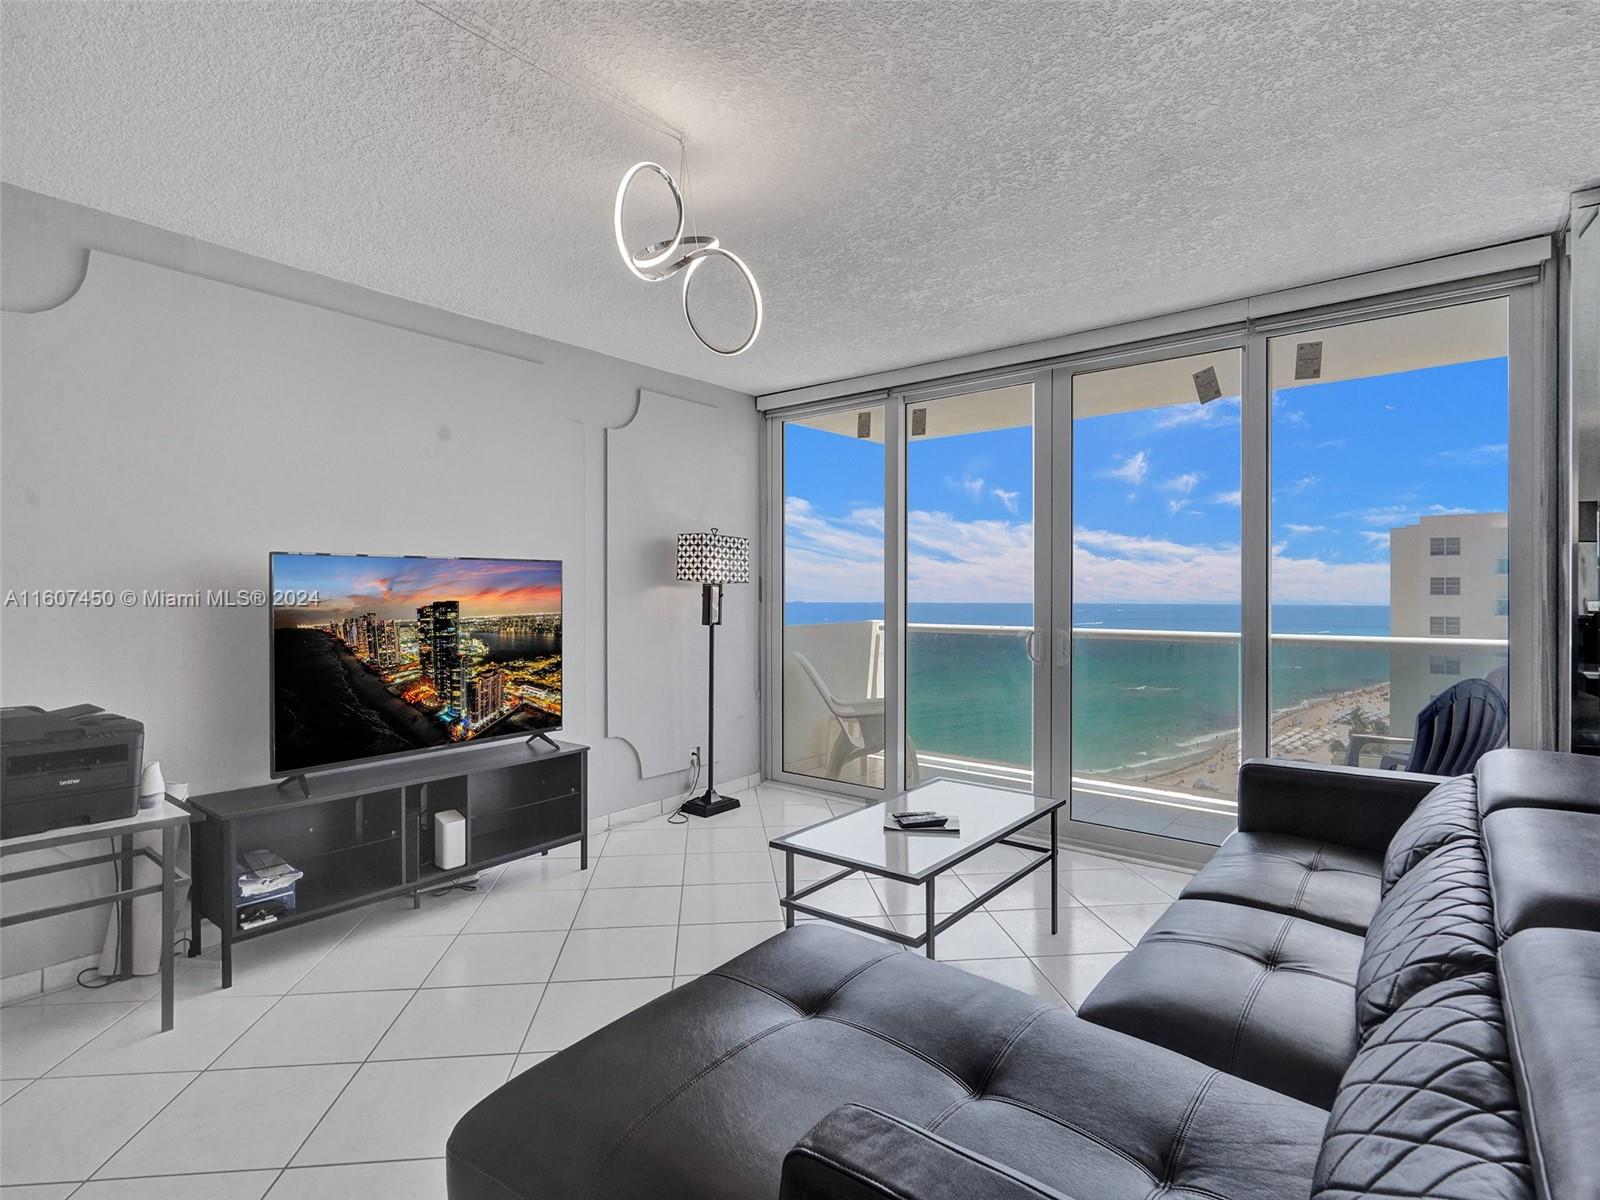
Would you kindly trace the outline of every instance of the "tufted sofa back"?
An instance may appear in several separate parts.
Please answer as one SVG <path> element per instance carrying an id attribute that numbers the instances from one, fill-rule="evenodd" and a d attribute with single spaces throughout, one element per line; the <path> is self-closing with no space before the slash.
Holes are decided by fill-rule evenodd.
<path id="1" fill-rule="evenodd" d="M 1365 939 L 1356 992 L 1361 1047 L 1339 1087 L 1315 1175 L 1314 1200 L 1403 1195 L 1445 1200 L 1582 1200 L 1600 1196 L 1600 1159 L 1593 1142 L 1600 1125 L 1600 761 L 1503 749 L 1484 757 L 1475 775 L 1450 780 L 1427 795 L 1393 837 L 1383 864 L 1382 897 Z"/>

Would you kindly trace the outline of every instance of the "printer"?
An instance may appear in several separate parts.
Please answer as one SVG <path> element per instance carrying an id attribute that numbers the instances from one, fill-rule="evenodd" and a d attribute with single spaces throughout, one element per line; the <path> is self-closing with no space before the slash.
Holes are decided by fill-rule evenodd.
<path id="1" fill-rule="evenodd" d="M 143 723 L 86 704 L 48 711 L 35 706 L 0 707 L 0 837 L 10 838 L 71 825 L 132 817 L 138 811 L 138 781 L 142 770 Z"/>

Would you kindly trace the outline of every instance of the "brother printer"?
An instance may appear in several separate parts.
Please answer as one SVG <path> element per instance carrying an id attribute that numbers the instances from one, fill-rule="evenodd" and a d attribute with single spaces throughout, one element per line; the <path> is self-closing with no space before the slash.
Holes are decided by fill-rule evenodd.
<path id="1" fill-rule="evenodd" d="M 143 723 L 108 712 L 94 705 L 84 704 L 50 711 L 34 706 L 13 706 L 0 709 L 0 837 L 22 836 L 74 824 L 98 822 L 134 816 L 138 808 L 138 781 L 142 770 Z"/>

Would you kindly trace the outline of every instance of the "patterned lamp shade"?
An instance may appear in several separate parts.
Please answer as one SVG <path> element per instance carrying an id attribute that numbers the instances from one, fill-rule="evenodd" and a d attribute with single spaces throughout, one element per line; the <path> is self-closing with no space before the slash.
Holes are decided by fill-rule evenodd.
<path id="1" fill-rule="evenodd" d="M 721 584 L 750 583 L 751 554 L 749 538 L 721 534 L 714 528 L 708 533 L 681 533 L 677 537 L 676 580 L 685 582 Z"/>

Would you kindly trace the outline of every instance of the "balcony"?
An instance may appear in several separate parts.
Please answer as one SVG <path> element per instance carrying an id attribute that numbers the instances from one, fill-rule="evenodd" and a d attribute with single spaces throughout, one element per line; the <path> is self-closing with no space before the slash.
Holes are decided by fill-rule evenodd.
<path id="1" fill-rule="evenodd" d="M 1240 634 L 1083 626 L 1073 629 L 1073 809 L 1075 818 L 1210 840 L 1232 826 L 1239 756 Z M 1271 754 L 1308 761 L 1345 763 L 1352 735 L 1410 735 L 1415 714 L 1433 694 L 1461 678 L 1489 676 L 1508 662 L 1505 639 L 1286 633 L 1273 635 L 1270 678 Z M 907 635 L 909 757 L 923 781 L 947 775 L 1019 790 L 1032 788 L 1033 695 L 1026 626 L 912 624 Z M 882 787 L 882 727 L 837 771 L 842 724 L 794 656 L 803 655 L 839 702 L 882 706 L 885 656 L 882 620 L 787 626 L 784 690 L 784 766 L 789 772 Z M 1377 744 L 1362 764 L 1377 765 Z"/>

